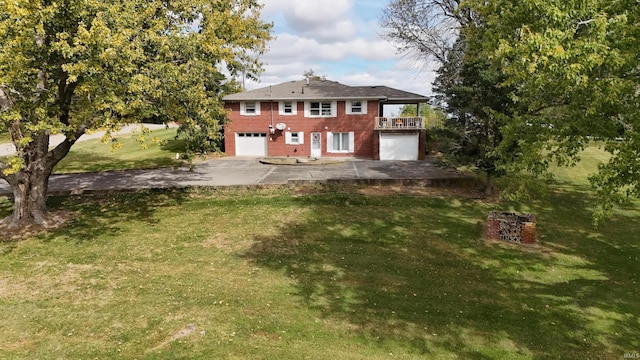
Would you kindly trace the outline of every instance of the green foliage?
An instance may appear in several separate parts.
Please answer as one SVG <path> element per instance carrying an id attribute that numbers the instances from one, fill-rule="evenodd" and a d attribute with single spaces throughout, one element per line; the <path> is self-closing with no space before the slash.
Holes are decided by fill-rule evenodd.
<path id="1" fill-rule="evenodd" d="M 193 147 L 198 150 L 209 146 L 193 135 L 198 131 L 204 133 L 215 143 L 219 143 L 225 114 L 220 98 L 235 89 L 233 83 L 226 84 L 223 68 L 234 74 L 244 71 L 259 73 L 261 64 L 257 58 L 265 49 L 265 44 L 270 38 L 270 26 L 259 19 L 259 5 L 254 0 L 194 1 L 144 1 L 118 2 L 88 1 L 35 2 L 31 1 L 0 2 L 0 88 L 10 104 L 0 115 L 0 128 L 12 128 L 19 138 L 34 139 L 31 135 L 46 132 L 61 133 L 72 139 L 89 129 L 103 128 L 112 129 L 122 124 L 151 119 L 182 122 L 181 132 L 187 140 L 201 144 Z"/>
<path id="2" fill-rule="evenodd" d="M 503 160 L 498 148 L 503 140 L 502 126 L 508 122 L 513 103 L 508 98 L 509 88 L 500 87 L 504 77 L 498 68 L 482 55 L 485 41 L 489 41 L 485 36 L 484 29 L 480 26 L 470 26 L 465 28 L 449 54 L 447 60 L 439 70 L 434 86 L 437 103 L 444 108 L 448 115 L 444 129 L 437 134 L 442 140 L 442 152 L 447 160 L 455 165 L 470 167 L 479 171 L 487 176 L 487 191 L 491 189 L 491 178 L 504 175 L 504 168 L 500 165 Z"/>
<path id="3" fill-rule="evenodd" d="M 425 103 L 420 105 L 420 114 L 419 116 L 425 118 L 425 124 L 428 128 L 441 127 L 445 119 L 445 115 L 440 109 L 434 108 L 430 105 Z M 418 116 L 417 111 L 417 105 L 408 104 L 400 107 L 400 116 L 405 116 L 409 117 L 414 116 Z"/>
<path id="4" fill-rule="evenodd" d="M 78 138 L 89 130 L 102 129 L 107 131 L 107 136 L 122 125 L 151 119 L 155 121 L 175 121 L 180 123 L 180 136 L 190 144 L 188 150 L 195 152 L 215 150 L 221 142 L 223 125 L 226 116 L 221 97 L 238 87 L 225 79 L 225 74 L 258 74 L 262 68 L 259 59 L 271 37 L 271 26 L 259 18 L 261 6 L 256 0 L 141 0 L 115 1 L 87 0 L 33 1 L 19 0 L 15 1 L 0 1 L 0 131 L 8 130 L 19 152 L 7 162 L 0 161 L 0 176 L 12 186 L 14 197 L 19 205 L 11 219 L 4 219 L 14 228 L 32 224 L 46 225 L 49 221 L 44 200 L 49 177 L 55 165 L 65 157 Z M 48 149 L 50 134 L 62 134 L 66 139 L 52 149 Z"/>
<path id="5" fill-rule="evenodd" d="M 507 77 L 502 85 L 513 87 L 510 97 L 518 106 L 518 111 L 513 113 L 510 122 L 502 128 L 505 139 L 501 152 L 508 153 L 510 144 L 517 143 L 520 150 L 507 164 L 512 170 L 540 174 L 547 172 L 551 164 L 570 165 L 575 163 L 578 155 L 594 137 L 608 141 L 606 148 L 612 155 L 610 162 L 602 165 L 599 174 L 593 177 L 593 183 L 599 190 L 603 214 L 615 203 L 626 197 L 637 198 L 640 193 L 638 130 L 640 126 L 640 71 L 637 50 L 640 46 L 640 17 L 637 1 L 621 0 L 612 1 L 596 0 L 542 1 L 528 0 L 515 2 L 498 0 L 489 2 L 475 1 L 474 9 L 484 16 L 486 32 L 493 41 L 485 43 L 485 57 L 498 65 Z"/>

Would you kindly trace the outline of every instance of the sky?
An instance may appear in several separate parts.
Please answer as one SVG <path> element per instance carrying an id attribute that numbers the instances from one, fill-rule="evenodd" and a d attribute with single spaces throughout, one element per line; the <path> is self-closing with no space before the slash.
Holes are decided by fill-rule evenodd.
<path id="1" fill-rule="evenodd" d="M 380 35 L 383 31 L 378 23 L 383 11 L 390 0 L 262 0 L 264 7 L 260 13 L 264 21 L 273 23 L 275 39 L 270 42 L 268 52 L 261 57 L 265 70 L 260 76 L 260 83 L 245 81 L 246 89 L 254 89 L 293 80 L 302 80 L 304 71 L 312 69 L 316 75 L 325 76 L 329 80 L 352 86 L 373 85 L 383 85 L 427 96 L 432 94 L 431 85 L 434 76 L 432 71 L 409 56 L 398 53 L 394 44 L 383 39 Z"/>

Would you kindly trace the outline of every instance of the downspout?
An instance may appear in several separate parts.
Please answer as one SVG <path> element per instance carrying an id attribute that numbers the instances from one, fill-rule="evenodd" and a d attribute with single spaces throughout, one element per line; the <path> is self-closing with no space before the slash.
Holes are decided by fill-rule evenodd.
<path id="1" fill-rule="evenodd" d="M 271 134 L 271 132 L 273 128 L 274 120 L 273 108 L 272 91 L 272 87 L 270 84 L 269 88 L 270 106 L 270 123 L 269 128 L 270 132 L 269 134 L 271 139 L 272 132 Z"/>

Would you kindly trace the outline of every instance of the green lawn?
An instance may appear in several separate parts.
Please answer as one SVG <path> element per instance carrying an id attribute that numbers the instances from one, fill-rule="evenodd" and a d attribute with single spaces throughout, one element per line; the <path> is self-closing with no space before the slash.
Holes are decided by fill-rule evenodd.
<path id="1" fill-rule="evenodd" d="M 121 146 L 113 150 L 110 144 L 103 143 L 98 139 L 94 139 L 76 142 L 66 157 L 56 166 L 53 173 L 72 173 L 155 168 L 171 166 L 178 166 L 183 164 L 183 160 L 176 160 L 176 153 L 183 154 L 185 147 L 184 140 L 175 140 L 176 129 L 163 129 L 153 131 L 146 138 L 143 146 L 136 138 L 141 134 L 128 134 L 117 137 Z M 2 143 L 2 136 L 0 136 L 0 143 Z M 155 137 L 156 142 L 152 141 Z"/>
<path id="2" fill-rule="evenodd" d="M 121 146 L 113 151 L 110 145 L 102 143 L 97 139 L 77 142 L 72 148 L 69 154 L 56 166 L 54 173 L 94 172 L 99 171 L 156 168 L 170 166 L 177 166 L 182 164 L 182 160 L 176 160 L 176 153 L 184 152 L 184 140 L 175 140 L 176 129 L 154 130 L 145 141 L 146 147 L 136 140 L 139 135 L 131 134 L 118 137 Z M 152 138 L 157 138 L 158 143 L 151 142 Z"/>
<path id="3" fill-rule="evenodd" d="M 640 211 L 629 208 L 594 230 L 590 210 L 593 198 L 583 185 L 562 185 L 526 204 L 499 204 L 473 199 L 412 194 L 363 195 L 367 190 L 343 186 L 210 191 L 156 191 L 117 195 L 49 198 L 50 208 L 71 210 L 75 216 L 65 227 L 18 242 L 0 242 L 0 359 L 40 358 L 265 359 L 615 359 L 640 352 L 640 243 Z M 507 209 L 536 212 L 542 245 L 523 248 L 482 240 L 482 225 L 489 211 Z M 0 199 L 0 217 L 10 213 L 10 202 Z"/>

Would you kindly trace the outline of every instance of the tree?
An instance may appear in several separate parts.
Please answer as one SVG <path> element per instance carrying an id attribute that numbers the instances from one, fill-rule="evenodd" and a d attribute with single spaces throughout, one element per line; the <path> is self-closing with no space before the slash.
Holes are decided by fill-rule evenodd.
<path id="1" fill-rule="evenodd" d="M 410 51 L 424 60 L 432 59 L 439 63 L 438 75 L 434 84 L 435 104 L 448 113 L 444 129 L 436 130 L 433 135 L 437 137 L 442 151 L 449 162 L 459 165 L 471 166 L 481 171 L 486 175 L 488 193 L 493 188 L 491 178 L 502 173 L 498 163 L 500 155 L 496 150 L 502 139 L 500 128 L 512 103 L 508 96 L 508 91 L 500 88 L 500 84 L 503 79 L 500 69 L 484 57 L 483 48 L 485 40 L 484 21 L 480 13 L 456 0 L 397 0 L 391 2 L 386 10 L 381 24 L 390 29 L 385 36 L 399 44 L 400 50 Z"/>
<path id="2" fill-rule="evenodd" d="M 393 0 L 385 8 L 380 22 L 382 27 L 386 30 L 383 37 L 397 44 L 400 51 L 410 53 L 422 60 L 434 60 L 440 64 L 444 64 L 459 34 L 460 29 L 471 25 L 478 21 L 477 15 L 466 7 L 461 7 L 462 0 Z"/>
<path id="3" fill-rule="evenodd" d="M 445 118 L 445 115 L 440 109 L 432 107 L 429 103 L 421 103 L 420 106 L 420 112 L 419 116 L 424 118 L 427 124 L 432 127 L 436 127 L 441 125 Z M 417 105 L 409 104 L 403 105 L 400 109 L 400 116 L 412 117 L 413 116 L 418 116 L 417 111 L 418 113 Z"/>
<path id="4" fill-rule="evenodd" d="M 595 139 L 605 140 L 605 148 L 612 156 L 609 162 L 602 165 L 592 181 L 600 196 L 601 211 L 597 215 L 606 214 L 616 202 L 628 197 L 640 198 L 640 59 L 637 52 L 640 47 L 640 9 L 636 0 L 579 0 L 545 1 L 525 0 L 517 1 L 503 0 L 485 1 L 475 0 L 474 10 L 484 17 L 488 34 L 494 39 L 493 45 L 485 48 L 487 56 L 500 65 L 506 76 L 504 85 L 512 87 L 511 97 L 518 105 L 518 111 L 514 113 L 508 126 L 503 127 L 504 143 L 516 142 L 522 150 L 506 165 L 513 170 L 539 174 L 546 173 L 551 162 L 569 166 L 577 161 L 580 151 Z"/>
<path id="5" fill-rule="evenodd" d="M 456 165 L 468 166 L 482 173 L 486 178 L 486 193 L 491 195 L 494 177 L 505 175 L 504 169 L 501 167 L 502 155 L 497 149 L 503 144 L 502 127 L 507 123 L 514 104 L 509 97 L 509 88 L 501 85 L 505 77 L 497 66 L 485 57 L 483 51 L 486 40 L 483 25 L 474 25 L 464 29 L 449 55 L 445 64 L 437 71 L 438 75 L 434 83 L 434 90 L 437 94 L 435 98 L 437 104 L 444 109 L 448 115 L 444 129 L 437 134 L 440 138 L 443 145 L 441 149 L 447 160 Z"/>
<path id="6" fill-rule="evenodd" d="M 200 133 L 211 139 L 218 137 L 225 114 L 220 98 L 229 89 L 224 80 L 223 69 L 234 75 L 240 72 L 258 73 L 261 67 L 258 56 L 263 53 L 271 34 L 271 25 L 259 20 L 260 5 L 254 0 L 182 0 L 176 1 L 134 0 L 122 1 L 18 0 L 0 2 L 0 131 L 8 131 L 17 150 L 16 155 L 0 162 L 0 176 L 10 184 L 14 198 L 14 213 L 2 222 L 14 229 L 29 224 L 46 225 L 52 221 L 45 204 L 49 176 L 57 163 L 65 157 L 76 140 L 87 131 L 98 128 L 112 130 L 120 125 L 154 117 L 180 121 L 182 133 Z M 63 134 L 66 140 L 49 150 L 50 134 Z"/>

